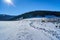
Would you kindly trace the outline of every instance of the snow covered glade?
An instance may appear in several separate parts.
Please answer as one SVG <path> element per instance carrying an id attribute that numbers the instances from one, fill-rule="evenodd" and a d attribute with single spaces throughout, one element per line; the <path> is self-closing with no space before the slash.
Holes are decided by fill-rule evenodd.
<path id="1" fill-rule="evenodd" d="M 59 22 L 60 19 L 59 18 L 55 19 L 55 18 L 50 19 L 46 18 L 28 18 L 30 19 L 25 19 L 18 21 L 0 21 L 0 29 L 1 27 L 0 32 L 0 40 L 60 40 L 60 20 Z"/>

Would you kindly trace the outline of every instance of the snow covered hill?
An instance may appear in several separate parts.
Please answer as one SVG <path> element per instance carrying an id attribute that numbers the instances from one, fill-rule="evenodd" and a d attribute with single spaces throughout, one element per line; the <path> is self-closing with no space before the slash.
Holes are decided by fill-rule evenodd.
<path id="1" fill-rule="evenodd" d="M 0 21 L 0 40 L 60 40 L 60 23 L 54 22 L 42 22 L 40 18 L 32 18 L 28 19 L 24 19 L 19 21 Z"/>

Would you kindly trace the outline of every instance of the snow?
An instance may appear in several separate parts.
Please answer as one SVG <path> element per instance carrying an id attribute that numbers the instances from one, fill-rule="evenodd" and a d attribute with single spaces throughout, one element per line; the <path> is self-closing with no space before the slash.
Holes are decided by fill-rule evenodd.
<path id="1" fill-rule="evenodd" d="M 0 40 L 60 40 L 60 27 L 59 29 L 60 23 L 57 24 L 55 21 L 55 23 L 51 22 L 41 22 L 41 19 L 39 18 L 31 18 L 29 19 L 25 19 L 17 21 L 0 21 Z M 59 27 L 56 27 L 57 26 Z"/>

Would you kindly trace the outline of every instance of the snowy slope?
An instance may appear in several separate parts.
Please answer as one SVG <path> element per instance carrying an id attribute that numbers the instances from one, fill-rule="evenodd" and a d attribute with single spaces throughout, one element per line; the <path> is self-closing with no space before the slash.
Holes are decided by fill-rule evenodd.
<path id="1" fill-rule="evenodd" d="M 18 21 L 0 21 L 0 40 L 60 40 L 60 27 L 59 29 L 60 23 L 56 23 L 55 21 L 55 23 L 51 22 L 41 22 L 41 19 L 39 18 L 32 18 L 30 19 L 26 19 Z"/>

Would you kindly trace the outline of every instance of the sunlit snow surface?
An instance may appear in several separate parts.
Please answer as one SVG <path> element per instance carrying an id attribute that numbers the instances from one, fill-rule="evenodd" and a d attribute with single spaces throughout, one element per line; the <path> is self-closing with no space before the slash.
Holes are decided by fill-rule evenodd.
<path id="1" fill-rule="evenodd" d="M 60 23 L 56 23 L 55 21 L 55 23 L 49 22 L 40 22 L 42 21 L 38 18 L 32 18 L 30 19 L 26 19 L 18 21 L 0 21 L 0 40 L 60 40 L 60 27 L 59 29 Z M 59 27 L 56 27 L 57 26 Z"/>

